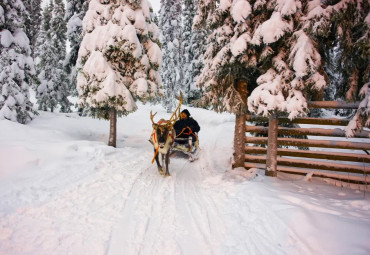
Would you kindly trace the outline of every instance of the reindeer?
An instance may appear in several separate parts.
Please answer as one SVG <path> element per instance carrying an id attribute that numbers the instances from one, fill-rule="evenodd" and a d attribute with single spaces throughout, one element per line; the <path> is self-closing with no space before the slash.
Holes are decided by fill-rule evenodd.
<path id="1" fill-rule="evenodd" d="M 153 129 L 150 140 L 154 147 L 154 157 L 152 163 L 156 161 L 158 168 L 159 173 L 165 177 L 170 176 L 168 165 L 169 163 L 169 158 L 175 139 L 176 134 L 173 126 L 179 118 L 180 114 L 180 108 L 183 100 L 183 96 L 180 91 L 180 97 L 175 97 L 179 100 L 179 104 L 173 113 L 169 120 L 160 119 L 156 124 L 153 119 L 157 113 L 153 114 L 150 111 L 150 117 L 152 124 Z M 158 154 L 161 154 L 162 160 L 162 167 L 159 161 Z M 165 170 L 164 167 L 164 163 L 165 165 Z"/>

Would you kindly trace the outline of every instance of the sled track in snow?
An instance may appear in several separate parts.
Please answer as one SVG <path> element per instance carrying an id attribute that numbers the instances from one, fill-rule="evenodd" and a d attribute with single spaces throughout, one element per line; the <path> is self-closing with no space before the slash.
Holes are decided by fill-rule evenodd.
<path id="1" fill-rule="evenodd" d="M 108 254 L 119 254 L 124 246 L 125 254 L 159 254 L 164 251 L 169 254 L 187 253 L 192 251 L 201 251 L 205 254 L 212 254 L 213 241 L 218 241 L 211 237 L 218 233 L 212 226 L 216 223 L 220 227 L 216 214 L 217 209 L 212 203 L 212 199 L 201 189 L 202 175 L 201 171 L 202 160 L 190 162 L 185 158 L 171 158 L 170 169 L 171 177 L 165 178 L 158 173 L 156 165 L 152 165 L 148 168 L 143 169 L 132 184 L 121 213 L 122 217 L 112 232 L 108 249 Z"/>
<path id="2" fill-rule="evenodd" d="M 257 195 L 247 191 L 240 196 L 237 184 L 218 180 L 223 176 L 209 169 L 215 169 L 210 157 L 211 151 L 203 150 L 198 161 L 190 162 L 186 158 L 176 157 L 171 158 L 170 169 L 171 176 L 166 178 L 159 174 L 155 164 L 142 168 L 131 183 L 131 187 L 126 187 L 127 195 L 122 203 L 120 217 L 113 227 L 107 247 L 107 254 L 111 255 L 126 254 L 210 254 L 284 254 L 284 250 L 275 247 L 283 247 L 288 244 L 281 243 L 281 235 L 285 235 L 289 243 L 296 243 L 301 239 L 294 233 L 287 229 L 285 223 L 275 215 L 275 209 L 270 207 L 267 201 L 261 201 Z M 300 250 L 301 254 L 310 254 L 304 244 Z M 217 178 L 214 184 L 212 178 Z"/>

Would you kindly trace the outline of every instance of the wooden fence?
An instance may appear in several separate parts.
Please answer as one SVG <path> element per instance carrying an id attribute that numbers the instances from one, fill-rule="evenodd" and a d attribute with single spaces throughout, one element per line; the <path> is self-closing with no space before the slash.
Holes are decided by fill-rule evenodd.
<path id="1" fill-rule="evenodd" d="M 305 175 L 310 173 L 314 176 L 328 178 L 353 183 L 363 184 L 367 187 L 370 181 L 367 175 L 370 171 L 370 132 L 366 131 L 356 132 L 355 138 L 361 138 L 360 141 L 343 141 L 333 140 L 333 137 L 345 137 L 345 133 L 342 127 L 347 125 L 349 121 L 345 119 L 323 118 L 315 118 L 311 117 L 303 118 L 297 118 L 292 121 L 286 118 L 279 118 L 275 116 L 271 116 L 267 118 L 251 115 L 246 115 L 246 122 L 268 122 L 268 127 L 258 126 L 246 126 L 246 133 L 263 134 L 268 134 L 268 137 L 260 137 L 246 136 L 245 159 L 245 168 L 261 168 L 266 170 L 266 175 L 271 176 L 276 176 L 278 171 L 294 174 Z M 358 109 L 358 103 L 349 104 L 335 101 L 310 102 L 309 107 L 310 108 Z M 293 128 L 279 127 L 279 123 L 311 124 L 306 128 Z M 286 146 L 294 146 L 309 147 L 311 150 L 306 150 L 278 148 L 279 145 Z M 309 139 L 300 139 L 289 137 L 294 135 L 305 135 L 310 136 Z M 320 151 L 311 149 L 311 147 L 328 148 L 332 150 Z M 334 128 L 313 127 L 310 125 L 318 125 L 333 126 Z M 323 139 L 314 139 L 315 136 L 326 137 L 331 137 L 331 140 Z M 269 145 L 265 148 L 251 146 L 247 144 L 260 145 Z M 354 150 L 354 152 L 340 152 L 345 149 L 350 150 Z M 284 135 L 284 138 L 278 138 L 278 134 Z M 343 126 L 340 128 L 335 126 Z"/>

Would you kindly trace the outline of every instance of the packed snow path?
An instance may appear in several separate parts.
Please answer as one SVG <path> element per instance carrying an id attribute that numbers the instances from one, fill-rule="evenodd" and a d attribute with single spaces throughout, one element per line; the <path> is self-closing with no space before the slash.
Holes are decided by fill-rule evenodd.
<path id="1" fill-rule="evenodd" d="M 292 181 L 264 177 L 263 172 L 254 171 L 247 173 L 243 170 L 230 170 L 234 117 L 228 114 L 220 115 L 204 110 L 189 108 L 192 114 L 200 124 L 201 151 L 199 160 L 191 163 L 182 155 L 171 157 L 170 168 L 171 177 L 165 178 L 159 174 L 155 163 L 151 164 L 153 150 L 148 140 L 151 130 L 149 111 L 154 108 L 160 116 L 167 116 L 161 106 L 141 106 L 137 112 L 119 120 L 118 125 L 118 145 L 116 149 L 106 146 L 109 124 L 104 121 L 78 117 L 74 114 L 60 114 L 44 113 L 27 126 L 7 121 L 0 121 L 0 254 L 192 254 L 367 254 L 370 249 L 370 206 L 369 195 L 362 191 L 335 187 L 318 182 L 308 183 L 300 178 Z"/>

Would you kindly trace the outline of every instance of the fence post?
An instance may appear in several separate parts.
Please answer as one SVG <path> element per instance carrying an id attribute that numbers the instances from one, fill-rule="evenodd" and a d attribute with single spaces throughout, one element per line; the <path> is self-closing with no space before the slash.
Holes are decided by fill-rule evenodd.
<path id="1" fill-rule="evenodd" d="M 277 145 L 278 125 L 278 119 L 276 115 L 272 114 L 269 119 L 268 141 L 267 155 L 266 162 L 266 168 L 265 175 L 267 176 L 276 177 L 277 175 Z"/>

